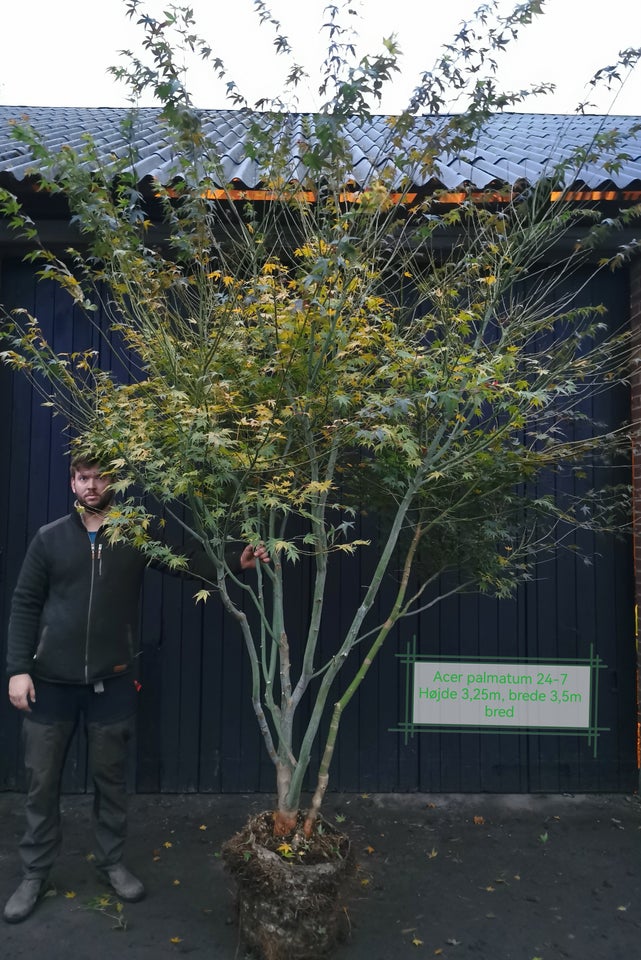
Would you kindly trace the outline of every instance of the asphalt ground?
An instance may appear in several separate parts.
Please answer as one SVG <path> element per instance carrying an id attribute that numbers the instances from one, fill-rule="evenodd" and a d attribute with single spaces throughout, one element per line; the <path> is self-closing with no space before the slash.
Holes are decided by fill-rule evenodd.
<path id="1" fill-rule="evenodd" d="M 324 814 L 350 836 L 358 866 L 342 901 L 348 938 L 335 951 L 336 960 L 399 960 L 403 957 L 446 960 L 557 960 L 633 960 L 641 955 L 641 804 L 635 795 L 354 795 L 329 795 Z M 119 905 L 99 878 L 91 860 L 90 796 L 63 797 L 64 844 L 51 877 L 52 889 L 29 919 L 20 924 L 0 923 L 1 957 L 47 960 L 156 960 L 188 954 L 196 960 L 245 960 L 247 954 L 239 940 L 234 915 L 234 887 L 219 854 L 224 841 L 243 826 L 249 815 L 271 807 L 269 795 L 131 796 L 131 818 L 126 863 L 145 883 L 149 895 L 140 903 Z M 16 848 L 22 829 L 22 797 L 16 793 L 0 793 L 0 898 L 5 902 L 21 879 Z"/>

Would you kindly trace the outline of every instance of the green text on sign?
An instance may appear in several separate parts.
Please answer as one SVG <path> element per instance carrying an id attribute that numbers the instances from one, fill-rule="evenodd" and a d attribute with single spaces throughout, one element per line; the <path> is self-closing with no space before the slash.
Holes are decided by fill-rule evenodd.
<path id="1" fill-rule="evenodd" d="M 413 703 L 413 724 L 424 726 L 492 726 L 528 728 L 585 729 L 590 728 L 590 699 L 591 679 L 590 666 L 553 663 L 538 663 L 531 665 L 484 662 L 438 661 L 426 662 L 417 660 L 414 664 Z"/>

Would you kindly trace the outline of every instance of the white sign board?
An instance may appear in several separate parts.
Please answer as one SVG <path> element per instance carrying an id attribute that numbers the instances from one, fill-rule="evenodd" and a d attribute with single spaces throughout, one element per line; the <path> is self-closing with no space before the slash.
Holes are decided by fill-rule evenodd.
<path id="1" fill-rule="evenodd" d="M 590 725 L 590 665 L 481 663 L 452 661 L 436 662 L 415 661 L 414 665 L 413 724 L 445 726 L 492 726 L 528 728 L 587 729 Z"/>

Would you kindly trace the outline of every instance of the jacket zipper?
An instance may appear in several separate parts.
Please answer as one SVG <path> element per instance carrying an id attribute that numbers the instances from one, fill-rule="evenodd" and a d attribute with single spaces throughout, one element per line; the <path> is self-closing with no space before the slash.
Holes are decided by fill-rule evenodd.
<path id="1" fill-rule="evenodd" d="M 88 665 L 91 615 L 93 600 L 94 585 L 96 565 L 96 557 L 98 560 L 98 576 L 101 576 L 102 570 L 102 543 L 98 544 L 97 551 L 95 541 L 90 542 L 91 552 L 91 577 L 87 616 L 85 651 L 85 683 L 89 683 L 89 676 Z"/>

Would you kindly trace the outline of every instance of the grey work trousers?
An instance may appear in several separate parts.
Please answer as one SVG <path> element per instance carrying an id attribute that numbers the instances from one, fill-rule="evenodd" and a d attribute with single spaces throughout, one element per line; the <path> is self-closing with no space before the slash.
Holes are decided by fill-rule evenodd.
<path id="1" fill-rule="evenodd" d="M 37 722 L 25 716 L 23 723 L 23 738 L 27 778 L 26 829 L 19 846 L 24 875 L 28 878 L 46 878 L 56 858 L 62 839 L 60 807 L 60 792 L 63 767 L 75 725 L 72 721 Z M 93 822 L 96 845 L 96 866 L 103 867 L 113 865 L 121 859 L 127 831 L 127 791 L 126 787 L 127 747 L 133 729 L 133 717 L 110 723 L 87 723 L 89 765 L 94 787 Z"/>

